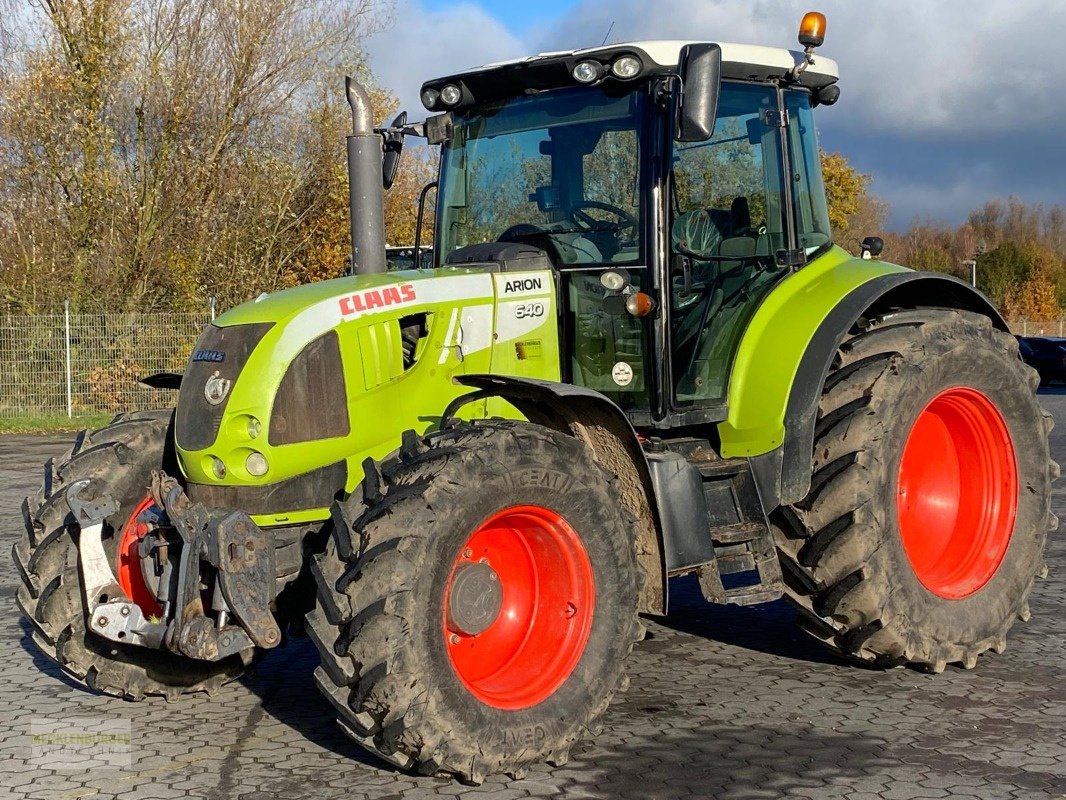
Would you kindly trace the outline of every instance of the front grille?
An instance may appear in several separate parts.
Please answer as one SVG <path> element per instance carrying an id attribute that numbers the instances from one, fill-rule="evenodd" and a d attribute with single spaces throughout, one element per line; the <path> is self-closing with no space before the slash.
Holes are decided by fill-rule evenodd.
<path id="1" fill-rule="evenodd" d="M 182 379 L 175 419 L 175 433 L 178 446 L 187 451 L 201 450 L 214 443 L 235 384 L 251 353 L 274 323 L 259 323 L 226 327 L 208 326 L 197 341 L 190 361 Z M 219 379 L 231 382 L 221 403 L 212 404 L 205 393 L 207 382 L 217 371 Z"/>

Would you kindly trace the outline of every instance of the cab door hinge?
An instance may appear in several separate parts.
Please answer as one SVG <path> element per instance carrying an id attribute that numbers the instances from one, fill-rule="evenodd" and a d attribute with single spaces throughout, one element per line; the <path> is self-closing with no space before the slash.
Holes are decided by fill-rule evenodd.
<path id="1" fill-rule="evenodd" d="M 787 127 L 789 120 L 788 110 L 768 109 L 763 109 L 761 113 L 761 120 L 765 126 L 770 127 L 782 128 Z"/>

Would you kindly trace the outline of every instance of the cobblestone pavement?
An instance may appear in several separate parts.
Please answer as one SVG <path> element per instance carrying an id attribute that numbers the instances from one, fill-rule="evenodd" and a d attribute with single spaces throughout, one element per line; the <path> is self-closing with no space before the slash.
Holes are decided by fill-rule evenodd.
<path id="1" fill-rule="evenodd" d="M 0 624 L 0 797 L 64 800 L 87 797 L 179 798 L 262 800 L 300 798 L 398 799 L 467 794 L 501 800 L 525 797 L 668 798 L 689 796 L 735 800 L 782 797 L 905 800 L 912 798 L 1063 798 L 1066 788 L 1066 536 L 1054 537 L 1048 554 L 1051 574 L 1034 592 L 1031 622 L 1016 627 L 1005 655 L 985 655 L 974 672 L 952 668 L 937 677 L 907 670 L 871 671 L 844 665 L 796 633 L 791 610 L 783 602 L 744 609 L 705 605 L 691 581 L 673 586 L 671 616 L 649 623 L 649 637 L 635 649 L 630 667 L 632 687 L 610 707 L 601 736 L 576 748 L 568 766 L 536 768 L 520 781 L 495 776 L 476 790 L 447 780 L 406 776 L 357 749 L 335 728 L 330 708 L 311 682 L 317 655 L 308 640 L 298 640 L 267 656 L 255 676 L 229 686 L 211 700 L 201 695 L 169 704 L 159 699 L 134 704 L 92 694 L 69 680 L 36 650 L 14 610 L 16 574 L 6 554 L 20 526 L 19 501 L 39 480 L 39 464 L 62 447 L 56 438 L 0 437 L 0 598 L 6 611 Z M 133 724 L 133 763 L 127 768 L 69 771 L 33 766 L 30 731 L 33 720 L 104 716 Z M 1066 421 L 1065 393 L 1043 398 L 1050 411 Z M 1066 463 L 1066 424 L 1052 435 L 1057 459 Z M 1056 489 L 1055 511 L 1066 520 L 1066 484 Z"/>

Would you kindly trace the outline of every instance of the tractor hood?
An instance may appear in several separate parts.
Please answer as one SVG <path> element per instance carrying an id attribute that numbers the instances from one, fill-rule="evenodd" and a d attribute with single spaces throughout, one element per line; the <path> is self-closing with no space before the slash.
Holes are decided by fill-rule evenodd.
<path id="1" fill-rule="evenodd" d="M 415 282 L 425 278 L 428 273 L 419 271 L 408 271 L 343 277 L 326 281 L 307 284 L 271 293 L 264 293 L 257 298 L 237 306 L 218 317 L 214 324 L 219 327 L 263 323 L 281 323 L 312 306 L 341 297 L 348 293 L 401 283 Z"/>
<path id="2" fill-rule="evenodd" d="M 409 271 L 351 276 L 263 295 L 220 316 L 197 340 L 181 382 L 174 427 L 177 455 L 194 499 L 199 496 L 211 505 L 250 509 L 279 508 L 318 514 L 338 486 L 333 485 L 322 504 L 320 471 L 330 469 L 333 483 L 339 467 L 349 477 L 366 456 L 382 457 L 396 447 L 397 425 L 424 430 L 448 403 L 464 390 L 451 381 L 457 375 L 488 371 L 497 360 L 508 372 L 558 379 L 557 334 L 552 310 L 554 286 L 549 270 L 494 274 L 483 267 Z M 514 318 L 497 337 L 497 295 L 507 296 L 507 310 Z M 534 336 L 518 361 L 513 338 Z M 313 501 L 297 484 L 308 486 L 318 481 Z M 281 519 L 263 518 L 260 523 L 280 523 Z"/>

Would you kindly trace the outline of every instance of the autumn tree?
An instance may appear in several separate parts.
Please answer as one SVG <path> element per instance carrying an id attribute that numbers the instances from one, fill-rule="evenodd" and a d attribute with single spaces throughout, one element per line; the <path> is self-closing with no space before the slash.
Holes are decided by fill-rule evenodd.
<path id="1" fill-rule="evenodd" d="M 344 109 L 341 75 L 361 63 L 360 41 L 385 22 L 388 9 L 381 0 L 261 0 L 255 4 L 204 0 L 44 0 L 35 9 L 35 27 L 22 44 L 25 54 L 0 85 L 0 303 L 16 310 L 52 309 L 67 296 L 79 307 L 117 309 L 202 308 L 210 295 L 227 305 L 281 285 L 312 244 L 307 219 L 319 213 L 316 189 L 330 190 L 340 178 L 322 185 L 323 163 L 313 161 L 314 109 L 328 86 L 333 104 Z M 344 139 L 340 133 L 324 145 L 343 165 Z"/>

